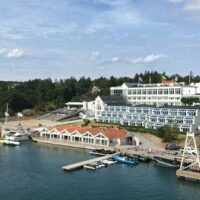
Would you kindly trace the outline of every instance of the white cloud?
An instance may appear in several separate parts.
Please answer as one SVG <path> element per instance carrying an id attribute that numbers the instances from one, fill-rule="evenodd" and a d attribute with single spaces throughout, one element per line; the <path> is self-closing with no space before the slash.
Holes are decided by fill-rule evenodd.
<path id="1" fill-rule="evenodd" d="M 9 51 L 7 55 L 5 56 L 8 58 L 20 58 L 24 56 L 24 52 L 22 50 L 18 49 L 14 49 L 10 51 Z"/>
<path id="2" fill-rule="evenodd" d="M 97 60 L 101 58 L 101 56 L 100 52 L 96 51 L 97 52 L 92 52 L 88 57 L 89 60 Z"/>
<path id="3" fill-rule="evenodd" d="M 123 60 L 121 58 L 117 57 L 114 57 L 109 60 L 107 60 L 101 63 L 100 65 L 105 65 L 116 64 L 123 63 Z"/>
<path id="4" fill-rule="evenodd" d="M 129 2 L 128 0 L 97 0 L 97 2 L 98 2 L 112 6 L 116 6 L 123 5 Z"/>
<path id="5" fill-rule="evenodd" d="M 140 57 L 135 59 L 129 60 L 128 64 L 129 63 L 134 64 L 140 64 L 145 63 L 143 64 L 148 63 L 153 63 L 163 58 L 167 57 L 166 55 L 162 54 L 152 54 L 147 56 L 142 58 L 143 57 Z"/>
<path id="6" fill-rule="evenodd" d="M 107 29 L 108 30 L 112 30 L 112 31 L 118 28 L 121 30 L 124 27 L 137 26 L 144 23 L 144 20 L 142 16 L 136 11 L 128 6 L 116 6 L 111 9 L 107 10 L 96 15 L 85 28 L 84 32 L 89 33 L 93 33 L 98 31 Z"/>
<path id="7" fill-rule="evenodd" d="M 113 57 L 110 62 L 113 63 L 118 63 L 122 61 L 119 57 Z"/>
<path id="8" fill-rule="evenodd" d="M 1 48 L 0 50 L 0 54 L 1 56 L 4 52 L 5 53 L 6 50 L 3 48 Z"/>
<path id="9" fill-rule="evenodd" d="M 170 2 L 176 4 L 183 3 L 180 5 L 184 6 L 182 8 L 183 11 L 192 12 L 196 12 L 200 11 L 200 0 L 167 0 Z"/>
<path id="10" fill-rule="evenodd" d="M 192 11 L 190 12 L 195 11 L 200 11 L 200 0 L 187 0 L 185 5 L 183 9 L 185 11 Z"/>
<path id="11" fill-rule="evenodd" d="M 169 0 L 169 2 L 174 3 L 180 3 L 184 1 L 185 0 Z"/>

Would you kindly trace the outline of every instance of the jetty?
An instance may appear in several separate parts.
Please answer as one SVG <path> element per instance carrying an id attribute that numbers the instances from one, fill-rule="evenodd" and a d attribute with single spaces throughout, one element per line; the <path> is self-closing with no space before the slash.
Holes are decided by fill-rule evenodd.
<path id="1" fill-rule="evenodd" d="M 176 172 L 176 176 L 181 179 L 190 180 L 197 182 L 200 182 L 200 172 L 196 172 L 187 170 L 177 170 Z"/>
<path id="2" fill-rule="evenodd" d="M 84 161 L 83 161 L 76 163 L 67 165 L 62 167 L 62 169 L 65 171 L 69 171 L 67 172 L 73 171 L 77 169 L 83 168 L 84 165 L 89 164 L 96 161 L 102 161 L 112 157 L 112 154 L 104 156 L 91 159 Z"/>

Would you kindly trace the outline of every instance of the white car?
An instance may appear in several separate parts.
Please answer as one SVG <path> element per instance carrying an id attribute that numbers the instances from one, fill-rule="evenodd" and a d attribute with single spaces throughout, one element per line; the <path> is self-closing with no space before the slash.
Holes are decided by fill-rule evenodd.
<path id="1" fill-rule="evenodd" d="M 191 147 L 187 147 L 185 153 L 190 154 L 196 155 L 196 153 L 195 149 Z M 181 149 L 181 152 L 185 151 L 183 150 L 185 149 Z"/>

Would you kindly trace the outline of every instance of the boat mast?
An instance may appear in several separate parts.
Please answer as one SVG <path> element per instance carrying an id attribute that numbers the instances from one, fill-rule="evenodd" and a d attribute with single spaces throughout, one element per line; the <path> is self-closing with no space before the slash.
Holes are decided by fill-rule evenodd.
<path id="1" fill-rule="evenodd" d="M 8 116 L 9 116 L 8 109 L 8 103 L 7 103 L 5 115 L 4 124 L 2 132 L 2 136 L 3 136 L 7 135 L 5 134 L 6 130 L 5 129 L 7 128 Z"/>

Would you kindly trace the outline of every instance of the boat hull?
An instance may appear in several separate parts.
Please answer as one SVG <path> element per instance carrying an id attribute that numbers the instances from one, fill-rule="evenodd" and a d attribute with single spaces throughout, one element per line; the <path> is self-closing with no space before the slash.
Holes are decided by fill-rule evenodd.
<path id="1" fill-rule="evenodd" d="M 130 159 L 126 159 L 123 157 L 121 157 L 117 155 L 113 155 L 112 158 L 116 161 L 122 164 L 124 164 L 133 165 L 137 163 L 137 162 Z"/>
<path id="2" fill-rule="evenodd" d="M 164 158 L 155 157 L 155 161 L 159 164 L 163 166 L 170 167 L 178 168 L 179 166 L 179 165 L 176 161 L 164 159 Z"/>
<path id="3" fill-rule="evenodd" d="M 9 140 L 5 139 L 5 141 L 4 139 L 2 143 L 5 145 L 17 146 L 20 145 L 20 142 Z"/>

